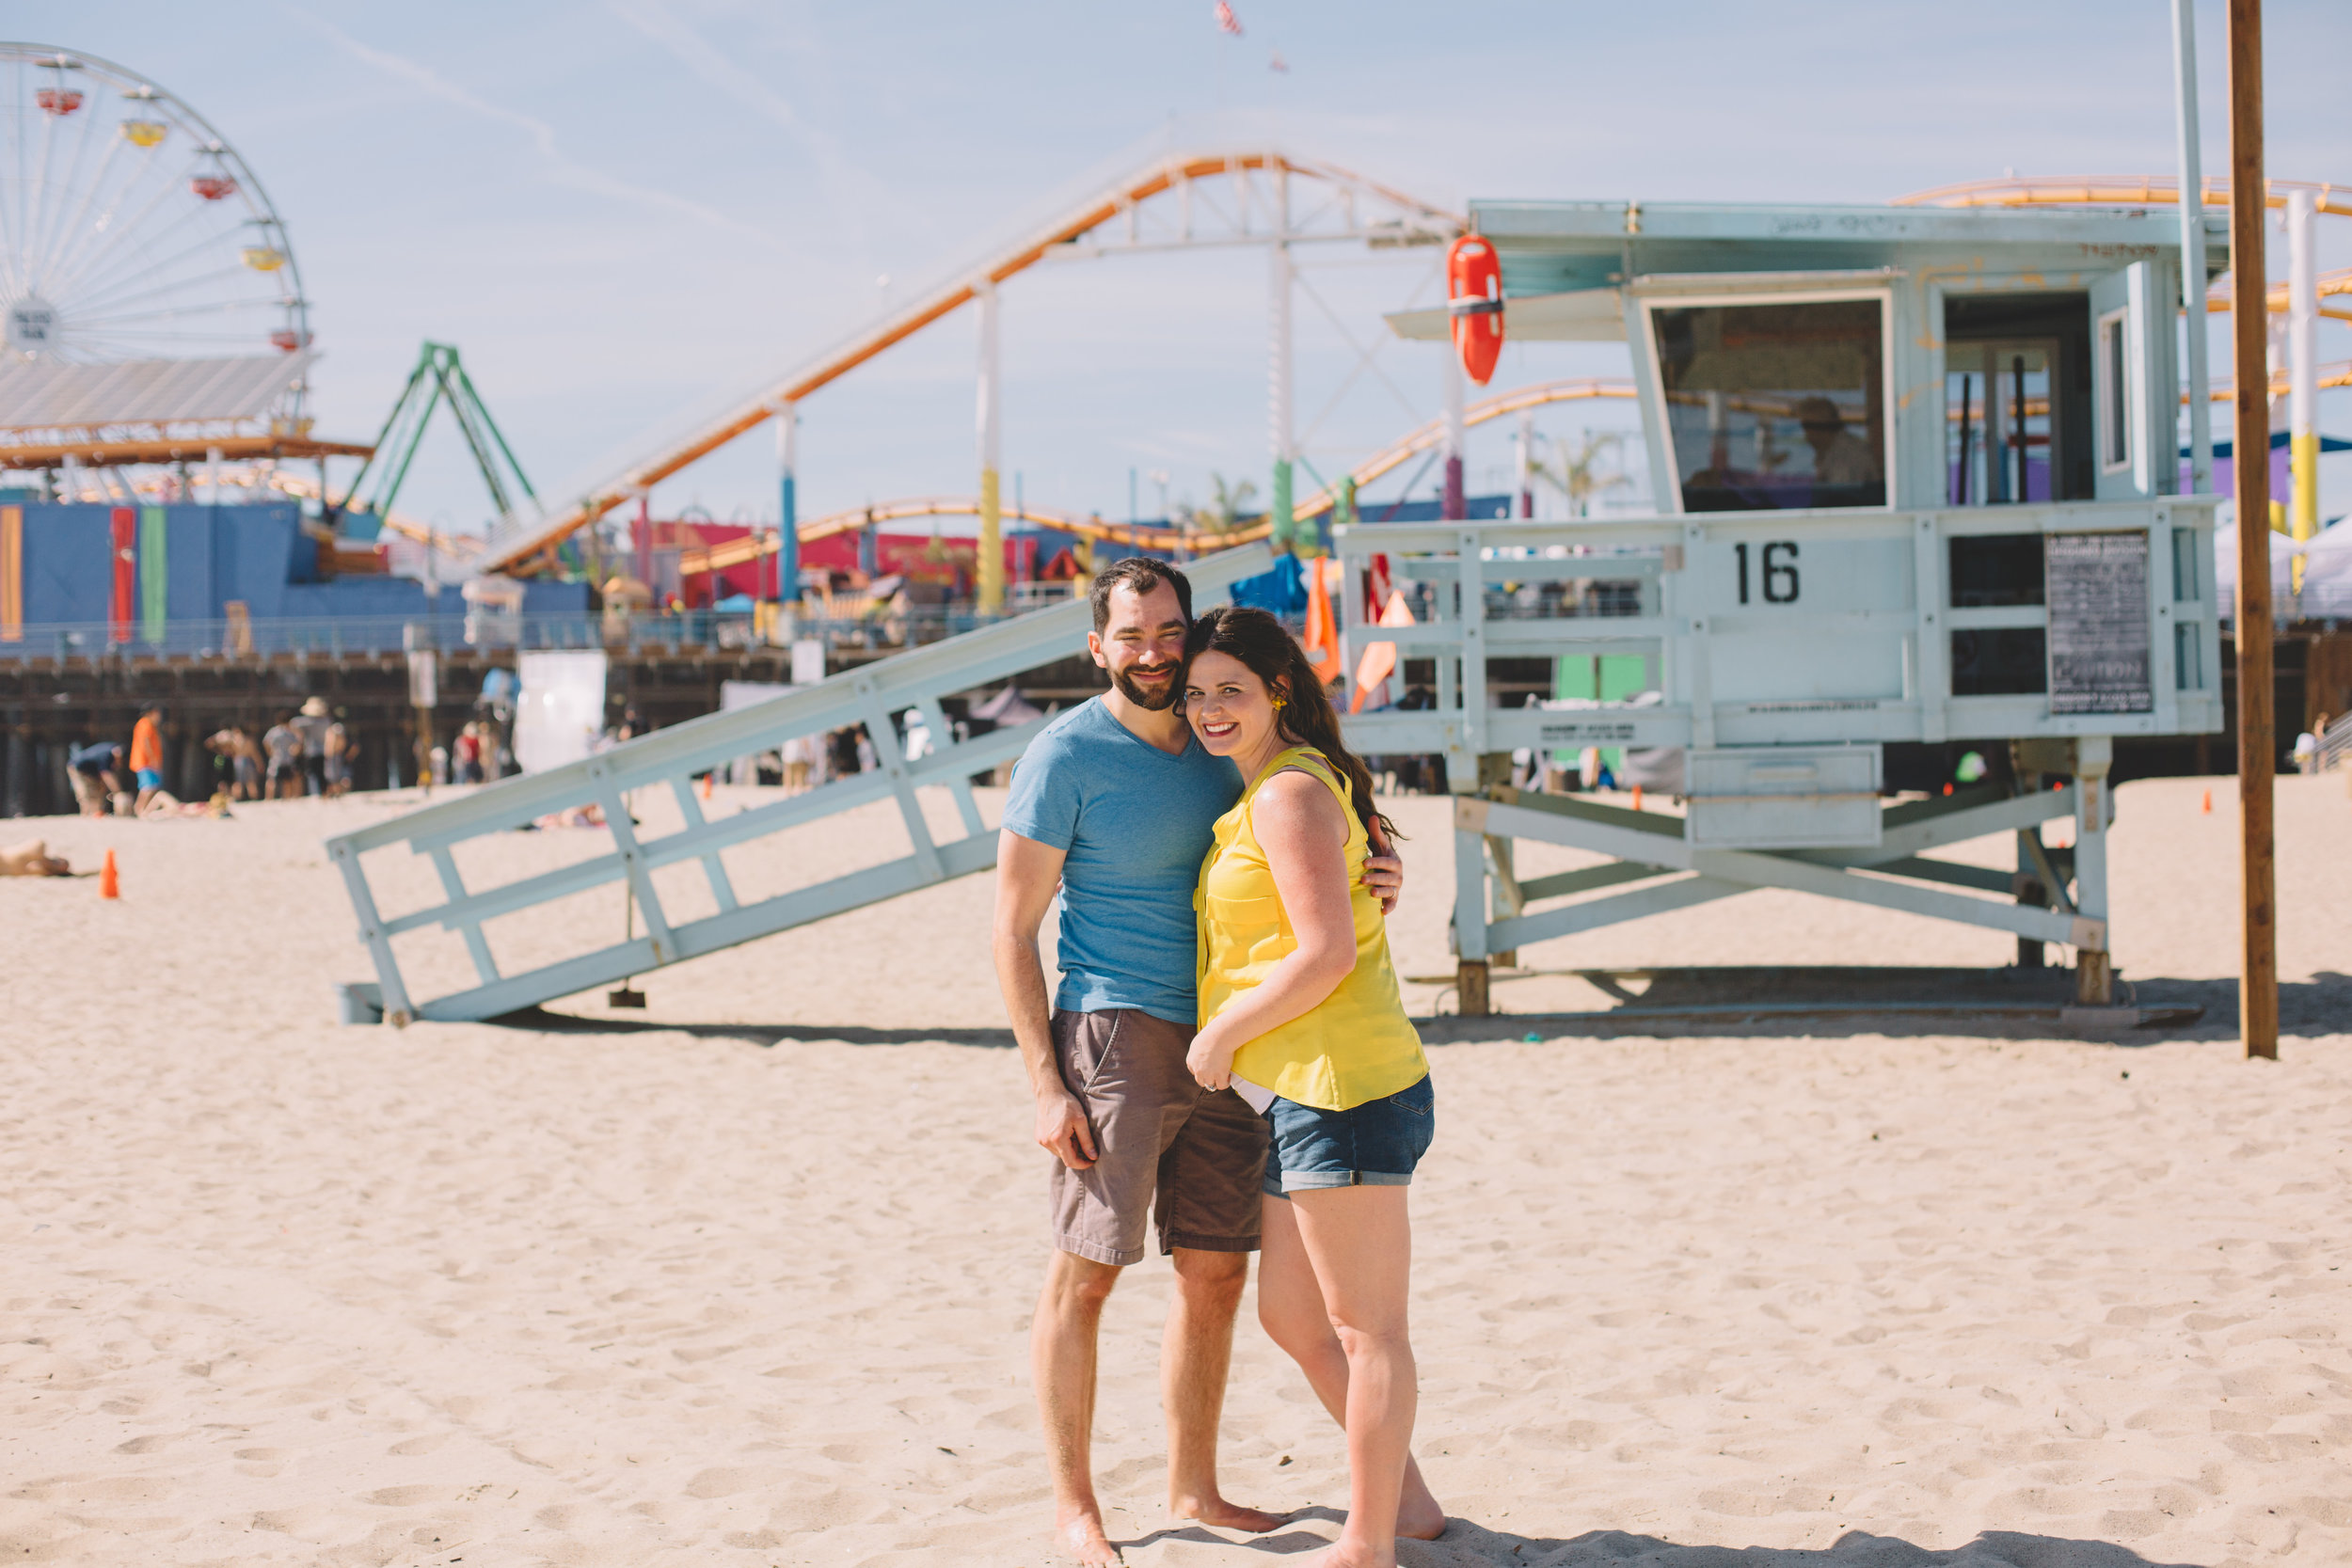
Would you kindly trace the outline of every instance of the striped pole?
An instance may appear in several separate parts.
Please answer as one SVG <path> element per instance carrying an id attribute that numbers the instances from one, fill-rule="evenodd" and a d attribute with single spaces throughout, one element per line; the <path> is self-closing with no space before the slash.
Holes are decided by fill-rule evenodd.
<path id="1" fill-rule="evenodd" d="M 788 610 L 801 596 L 798 550 L 796 478 L 797 457 L 797 404 L 788 400 L 778 404 L 776 439 L 780 490 L 780 522 L 776 551 L 778 601 Z"/>
<path id="2" fill-rule="evenodd" d="M 2318 531 L 2318 460 L 2321 449 L 2316 430 L 2318 301 L 2314 247 L 2315 202 L 2310 190 L 2291 191 L 2286 210 L 2289 260 L 2288 344 L 2291 478 L 2290 533 L 2297 543 L 2310 541 Z M 2306 560 L 2299 552 L 2294 559 L 2292 590 L 2300 594 Z"/>
<path id="3" fill-rule="evenodd" d="M 1275 171 L 1276 238 L 1271 247 L 1269 314 L 1270 334 L 1269 404 L 1272 470 L 1268 507 L 1269 546 L 1278 554 L 1295 547 L 1293 508 L 1295 448 L 1293 322 L 1294 263 L 1287 241 L 1288 198 L 1287 170 Z"/>
<path id="4" fill-rule="evenodd" d="M 2187 320 L 2186 341 L 2191 456 L 2190 494 L 2212 493 L 2213 440 L 2209 396 L 2206 248 L 2204 229 L 2193 0 L 2173 0 L 2173 8 L 2182 249 L 2182 296 Z"/>
<path id="5" fill-rule="evenodd" d="M 1001 447 L 1001 369 L 998 294 L 993 280 L 985 280 L 974 290 L 978 306 L 979 366 L 977 418 L 980 481 L 980 512 L 976 610 L 982 615 L 1001 614 L 1006 607 L 1000 490 Z"/>

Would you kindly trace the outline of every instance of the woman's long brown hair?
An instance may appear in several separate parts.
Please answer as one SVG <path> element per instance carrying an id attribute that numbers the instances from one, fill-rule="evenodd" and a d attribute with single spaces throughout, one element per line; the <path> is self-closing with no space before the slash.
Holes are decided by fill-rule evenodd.
<path id="1" fill-rule="evenodd" d="M 1239 660 L 1263 681 L 1271 694 L 1286 699 L 1277 717 L 1283 735 L 1322 753 L 1346 782 L 1354 807 L 1379 852 L 1380 841 L 1402 837 L 1392 821 L 1375 808 L 1371 770 L 1343 742 L 1336 709 L 1300 645 L 1270 612 L 1252 607 L 1218 607 L 1207 610 L 1192 623 L 1185 641 L 1185 668 L 1179 680 L 1188 679 L 1190 665 L 1202 653 L 1216 651 Z"/>

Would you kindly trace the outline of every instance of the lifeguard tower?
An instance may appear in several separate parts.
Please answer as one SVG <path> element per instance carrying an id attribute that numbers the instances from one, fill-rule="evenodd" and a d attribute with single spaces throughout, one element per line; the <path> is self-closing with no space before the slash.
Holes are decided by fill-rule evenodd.
<path id="1" fill-rule="evenodd" d="M 1487 1011 L 1490 965 L 1525 944 L 1769 886 L 2015 932 L 2022 962 L 2040 964 L 2046 942 L 2074 948 L 2078 1004 L 2112 1002 L 2105 860 L 2114 740 L 2217 732 L 2223 722 L 2212 541 L 2216 498 L 2178 494 L 2176 338 L 2182 261 L 2174 213 L 1506 201 L 1472 204 L 1472 226 L 1500 254 L 1507 341 L 1623 341 L 1631 354 L 1657 514 L 1594 521 L 1341 526 L 1350 650 L 1389 641 L 1426 705 L 1366 712 L 1350 721 L 1351 742 L 1369 753 L 1441 753 L 1456 800 L 1455 938 L 1462 1012 Z M 1639 811 L 1509 784 L 1511 752 L 1630 748 L 1687 808 Z M 1628 694 L 1502 708 L 1490 692 L 1499 661 L 1612 659 L 1641 671 Z M 1991 778 L 1951 792 L 1892 797 L 1889 768 L 1961 740 L 1995 760 Z M 1521 837 L 1597 852 L 1606 864 L 1519 881 L 1512 847 Z M 1999 832 L 2016 835 L 2013 874 L 1927 857 L 1926 851 Z M 1404 593 L 1414 625 L 1375 625 L 1386 607 L 1363 602 L 1367 574 Z M 1446 311 L 1391 316 L 1406 338 L 1446 338 Z M 2226 231 L 2217 216 L 2205 229 L 2205 277 L 2226 268 Z M 2043 842 L 2044 822 L 2074 817 L 2070 849 Z"/>

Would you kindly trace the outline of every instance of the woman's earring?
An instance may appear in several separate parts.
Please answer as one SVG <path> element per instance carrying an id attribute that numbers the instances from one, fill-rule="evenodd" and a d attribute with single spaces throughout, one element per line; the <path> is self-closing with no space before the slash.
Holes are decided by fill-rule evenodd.
<path id="1" fill-rule="evenodd" d="M 1287 699 L 1279 695 L 1271 697 L 1271 705 L 1275 711 L 1279 712 L 1287 705 Z"/>

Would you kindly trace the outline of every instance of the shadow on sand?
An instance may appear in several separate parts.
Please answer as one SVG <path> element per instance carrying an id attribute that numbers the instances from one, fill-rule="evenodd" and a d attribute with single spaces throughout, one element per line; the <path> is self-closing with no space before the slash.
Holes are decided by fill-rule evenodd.
<path id="1" fill-rule="evenodd" d="M 1823 1548 L 1785 1548 L 1684 1544 L 1614 1530 L 1595 1531 L 1570 1539 L 1536 1538 L 1493 1530 L 1456 1517 L 1439 1541 L 1398 1543 L 1399 1568 L 2192 1568 L 2186 1564 L 2159 1562 L 2113 1543 L 1991 1530 L 1960 1547 L 1935 1550 L 1895 1538 L 1853 1529 Z M 1168 1541 L 1245 1547 L 1276 1561 L 1327 1546 L 1327 1536 L 1289 1527 L 1261 1537 L 1240 1537 L 1188 1525 L 1118 1544 L 1129 1550 Z M 1343 1516 L 1334 1509 L 1310 1508 L 1292 1515 L 1292 1523 L 1318 1518 L 1336 1526 Z"/>
<path id="2" fill-rule="evenodd" d="M 2090 1039 L 2126 1047 L 2176 1039 L 2222 1040 L 2238 1037 L 2235 980 L 2119 977 L 2116 1000 L 2153 1017 L 2147 1027 L 2074 1026 L 2060 1013 L 2073 998 L 2071 971 L 1880 967 L 1695 968 L 1574 972 L 1618 1001 L 1616 1007 L 1573 1012 L 1502 1012 L 1482 1019 L 1445 1015 L 1415 1022 L 1430 1044 L 1567 1037 L 1950 1037 L 2028 1039 Z M 2280 985 L 2281 1033 L 2301 1038 L 2345 1032 L 2352 1011 L 2352 975 L 2322 971 L 2308 980 Z M 1497 1006 L 1510 1008 L 1512 984 L 1504 979 L 1493 988 Z"/>
<path id="3" fill-rule="evenodd" d="M 1619 1002 L 1617 1006 L 1569 1012 L 1501 1012 L 1480 1019 L 1445 1014 L 1413 1021 L 1430 1044 L 1520 1041 L 1529 1037 L 1960 1037 L 2090 1040 L 2127 1048 L 2173 1040 L 2235 1040 L 2238 998 L 2233 979 L 2122 978 L 2116 999 L 2163 1018 L 2146 1028 L 2070 1027 L 2059 1013 L 2072 997 L 2072 974 L 2065 970 L 1791 967 L 1576 972 Z M 669 1034 L 772 1047 L 819 1042 L 874 1045 L 940 1043 L 983 1049 L 1012 1049 L 1009 1028 L 876 1027 L 828 1023 L 695 1022 L 573 1015 L 533 1006 L 489 1021 L 496 1025 L 549 1034 L 602 1035 Z M 2280 988 L 2281 1034 L 2291 1038 L 2352 1033 L 2352 975 L 2325 971 Z M 1497 1006 L 1510 1007 L 1508 981 L 1496 987 Z"/>
<path id="4" fill-rule="evenodd" d="M 1009 1028 L 876 1028 L 857 1025 L 675 1022 L 639 1019 L 582 1017 L 532 1006 L 489 1020 L 492 1025 L 549 1034 L 597 1035 L 667 1034 L 711 1039 L 735 1040 L 768 1048 L 789 1043 L 840 1042 L 854 1045 L 940 1043 L 987 1049 L 1010 1049 L 1016 1044 Z"/>

